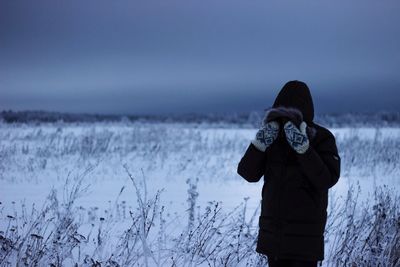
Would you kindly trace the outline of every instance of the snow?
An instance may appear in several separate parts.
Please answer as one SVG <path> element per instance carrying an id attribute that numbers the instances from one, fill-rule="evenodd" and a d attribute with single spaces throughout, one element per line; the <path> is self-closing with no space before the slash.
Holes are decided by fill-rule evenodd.
<path id="1" fill-rule="evenodd" d="M 98 226 L 100 217 L 106 217 L 114 211 L 115 205 L 126 205 L 125 209 L 130 210 L 137 208 L 136 194 L 130 178 L 124 168 L 124 163 L 136 181 L 146 181 L 148 196 L 154 196 L 158 189 L 164 189 L 160 196 L 160 201 L 170 215 L 177 214 L 176 229 L 187 224 L 186 211 L 189 207 L 187 179 L 198 179 L 196 207 L 203 210 L 211 200 L 219 201 L 223 210 L 228 212 L 247 200 L 247 221 L 256 210 L 261 198 L 262 179 L 259 183 L 248 183 L 236 173 L 237 164 L 258 129 L 253 129 L 202 127 L 181 123 L 119 123 L 69 124 L 58 123 L 37 125 L 29 124 L 0 124 L 0 231 L 5 232 L 9 222 L 7 215 L 20 214 L 22 202 L 29 209 L 34 203 L 37 208 L 44 204 L 53 187 L 61 199 L 65 198 L 65 183 L 68 178 L 70 184 L 82 177 L 83 186 L 88 186 L 88 190 L 76 200 L 75 206 L 86 211 L 81 214 L 84 221 L 80 229 L 81 232 L 89 231 L 92 222 Z M 368 199 L 378 185 L 385 185 L 396 190 L 400 189 L 398 158 L 391 161 L 382 155 L 398 155 L 400 128 L 377 128 L 336 128 L 330 129 L 336 138 L 342 161 L 342 175 L 338 182 L 330 191 L 331 196 L 338 198 L 345 195 L 350 185 L 361 184 L 361 199 Z M 111 239 L 128 226 L 131 219 L 126 211 L 125 215 L 114 214 L 116 221 L 114 221 L 115 232 L 110 234 Z M 357 153 L 358 144 L 365 148 L 366 152 Z M 96 214 L 95 219 L 90 220 L 89 211 Z M 380 144 L 378 154 L 373 153 L 378 148 L 376 144 Z M 82 175 L 88 168 L 92 168 L 87 174 Z M 362 166 L 363 162 L 367 162 L 369 166 Z M 368 172 L 363 171 L 368 167 Z"/>

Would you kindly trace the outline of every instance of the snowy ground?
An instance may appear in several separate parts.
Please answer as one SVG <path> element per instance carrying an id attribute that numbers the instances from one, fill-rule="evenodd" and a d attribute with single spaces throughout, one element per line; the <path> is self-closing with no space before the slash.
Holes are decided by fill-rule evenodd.
<path id="1" fill-rule="evenodd" d="M 99 123 L 93 124 L 0 125 L 0 233 L 3 237 L 11 234 L 9 230 L 15 225 L 21 235 L 27 231 L 21 224 L 32 212 L 32 203 L 37 208 L 51 201 L 47 196 L 55 189 L 58 202 L 66 204 L 69 190 L 79 181 L 86 190 L 75 200 L 71 209 L 80 234 L 88 238 L 90 230 L 97 231 L 103 223 L 108 223 L 107 245 L 99 251 L 94 252 L 99 246 L 98 234 L 96 242 L 88 242 L 80 253 L 73 249 L 71 253 L 63 254 L 65 259 L 62 263 L 66 265 L 85 261 L 79 253 L 89 254 L 91 258 L 109 258 L 109 252 L 118 245 L 118 237 L 133 223 L 129 212 L 138 209 L 137 193 L 127 170 L 144 194 L 144 180 L 147 187 L 147 199 L 153 197 L 158 189 L 164 189 L 160 196 L 160 205 L 165 205 L 166 231 L 169 234 L 187 227 L 191 211 L 196 216 L 203 214 L 212 200 L 219 201 L 224 212 L 228 213 L 246 202 L 247 208 L 245 220 L 249 221 L 257 208 L 261 197 L 262 181 L 251 185 L 236 174 L 237 164 L 257 130 L 234 128 L 230 129 L 191 124 L 119 123 Z M 334 133 L 342 160 L 342 174 L 338 183 L 330 190 L 331 198 L 344 200 L 350 186 L 358 183 L 361 189 L 359 200 L 371 199 L 376 188 L 384 184 L 395 192 L 400 188 L 400 128 L 341 128 L 330 130 Z M 172 266 L 172 262 L 161 264 L 162 254 L 158 259 L 149 251 L 147 256 L 139 256 L 129 264 Z M 189 267 L 191 261 L 185 258 L 180 261 Z M 12 263 L 19 255 L 15 255 L 6 259 Z M 149 244 L 141 242 L 141 249 Z M 191 184 L 192 190 L 188 191 Z"/>

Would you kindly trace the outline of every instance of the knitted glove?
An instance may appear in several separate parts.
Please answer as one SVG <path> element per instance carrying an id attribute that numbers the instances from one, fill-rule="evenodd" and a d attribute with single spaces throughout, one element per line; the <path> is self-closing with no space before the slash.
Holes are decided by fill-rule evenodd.
<path id="1" fill-rule="evenodd" d="M 300 129 L 296 126 L 290 121 L 289 121 L 284 124 L 284 129 L 287 140 L 289 144 L 297 153 L 302 154 L 306 152 L 309 147 L 309 140 L 306 131 L 307 124 L 303 121 L 300 125 Z"/>
<path id="2" fill-rule="evenodd" d="M 263 123 L 258 132 L 257 132 L 255 137 L 251 142 L 257 149 L 263 152 L 273 143 L 273 141 L 277 139 L 279 131 L 279 126 L 278 122 L 274 121 L 272 121 L 265 123 L 265 120 L 263 120 Z"/>

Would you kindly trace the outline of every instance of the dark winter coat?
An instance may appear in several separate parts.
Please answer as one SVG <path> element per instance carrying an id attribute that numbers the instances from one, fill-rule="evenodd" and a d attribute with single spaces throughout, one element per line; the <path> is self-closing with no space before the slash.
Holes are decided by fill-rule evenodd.
<path id="1" fill-rule="evenodd" d="M 327 129 L 313 122 L 314 108 L 310 92 L 306 84 L 298 81 L 291 81 L 284 86 L 277 97 L 273 106 L 268 115 L 269 119 L 279 120 L 281 124 L 279 136 L 266 151 L 261 153 L 251 142 L 239 163 L 237 173 L 249 182 L 258 182 L 264 175 L 264 184 L 262 189 L 261 212 L 259 219 L 259 231 L 256 251 L 274 258 L 301 259 L 306 260 L 324 260 L 324 231 L 327 219 L 328 189 L 337 183 L 340 175 L 340 159 L 337 149 L 334 135 Z M 294 151 L 287 142 L 282 125 L 289 117 L 294 120 L 293 115 L 298 119 L 299 112 L 308 126 L 307 132 L 310 142 L 310 148 L 303 154 L 299 154 Z M 289 116 L 276 116 L 279 109 L 290 112 Z M 281 106 L 293 108 L 292 111 L 280 109 Z"/>

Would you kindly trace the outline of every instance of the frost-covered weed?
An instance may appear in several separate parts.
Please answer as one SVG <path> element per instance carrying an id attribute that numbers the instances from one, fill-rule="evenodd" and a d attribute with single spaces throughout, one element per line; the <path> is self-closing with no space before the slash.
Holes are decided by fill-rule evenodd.
<path id="1" fill-rule="evenodd" d="M 197 176 L 203 175 L 202 179 L 212 179 L 209 174 L 222 179 L 232 179 L 235 175 L 235 166 L 237 157 L 243 153 L 249 142 L 250 135 L 243 134 L 240 129 L 210 129 L 180 124 L 152 123 L 113 124 L 109 125 L 100 123 L 86 125 L 72 124 L 39 126 L 31 125 L 25 128 L 21 125 L 11 126 L 5 123 L 0 133 L 0 179 L 15 179 L 19 181 L 31 175 L 39 179 L 51 171 L 58 171 L 64 162 L 75 162 L 84 167 L 89 162 L 103 161 L 110 165 L 123 159 L 131 159 L 141 164 L 146 173 L 154 169 L 161 170 L 168 174 L 173 174 L 198 170 Z M 346 136 L 338 135 L 337 144 L 341 158 L 342 176 L 357 175 L 365 176 L 382 175 L 390 175 L 395 176 L 400 173 L 400 149 L 400 138 L 386 137 L 379 128 L 371 128 L 374 137 L 365 139 L 359 129 L 349 129 Z"/>
<path id="2" fill-rule="evenodd" d="M 326 236 L 327 258 L 326 260 L 327 266 L 400 266 L 400 195 L 390 187 L 384 186 L 375 188 L 373 199 L 359 200 L 360 186 L 356 188 L 350 185 L 346 199 L 340 206 L 336 203 L 331 206 L 325 236 Z"/>
<path id="3" fill-rule="evenodd" d="M 258 209 L 246 221 L 247 199 L 236 208 L 227 210 L 220 202 L 212 201 L 202 207 L 197 204 L 198 197 L 197 178 L 206 179 L 236 179 L 236 166 L 238 158 L 248 144 L 247 136 L 235 131 L 213 130 L 163 124 L 134 124 L 127 127 L 107 127 L 100 125 L 91 125 L 83 127 L 64 126 L 56 127 L 29 127 L 18 129 L 1 129 L 0 134 L 0 180 L 18 182 L 44 180 L 62 174 L 66 163 L 75 164 L 81 169 L 96 163 L 100 167 L 94 170 L 92 166 L 79 177 L 65 184 L 63 193 L 52 190 L 42 207 L 13 204 L 13 212 L 5 213 L 4 204 L 0 203 L 0 216 L 4 223 L 0 232 L 0 266 L 28 265 L 83 266 L 266 266 L 266 258 L 254 251 L 258 228 Z M 376 187 L 373 195 L 366 203 L 359 200 L 359 189 L 351 187 L 344 201 L 332 196 L 325 236 L 326 246 L 324 266 L 399 266 L 399 236 L 400 222 L 398 193 L 386 187 Z M 400 170 L 400 138 L 384 138 L 377 128 L 373 139 L 365 139 L 357 129 L 345 138 L 339 136 L 337 143 L 342 159 L 342 176 L 357 175 L 373 176 L 390 175 L 397 178 Z M 119 201 L 119 197 L 126 187 L 121 188 L 115 201 L 104 210 L 97 207 L 86 207 L 78 205 L 76 201 L 88 188 L 82 184 L 83 178 L 88 171 L 105 173 L 122 159 L 134 167 L 138 162 L 143 167 L 140 179 L 132 175 L 125 165 L 123 176 L 129 177 L 136 194 L 130 201 Z M 173 176 L 188 177 L 188 206 L 185 213 L 168 216 L 170 212 L 162 202 L 162 189 L 152 196 L 147 192 L 145 174 L 149 175 L 153 169 Z M 110 176 L 117 179 L 119 174 L 110 172 Z"/>
<path id="4" fill-rule="evenodd" d="M 189 180 L 188 199 L 188 208 L 185 214 L 179 214 L 173 218 L 166 219 L 165 214 L 166 210 L 161 200 L 162 190 L 158 190 L 154 196 L 149 196 L 145 184 L 145 175 L 141 184 L 124 166 L 136 193 L 136 208 L 129 208 L 130 223 L 118 236 L 111 231 L 121 217 L 100 217 L 88 227 L 82 216 L 83 210 L 74 203 L 88 188 L 82 185 L 82 176 L 74 182 L 67 182 L 64 187 L 63 200 L 60 199 L 56 191 L 52 190 L 41 209 L 33 207 L 29 214 L 24 204 L 19 211 L 16 207 L 13 214 L 0 214 L 8 220 L 6 228 L 0 230 L 0 266 L 24 265 L 35 266 L 49 265 L 54 266 L 76 265 L 81 266 L 266 266 L 266 257 L 254 252 L 258 230 L 258 217 L 259 207 L 255 210 L 250 219 L 246 221 L 247 197 L 238 207 L 225 212 L 220 202 L 211 201 L 204 207 L 199 207 L 195 204 L 198 193 L 193 180 Z M 333 200 L 330 207 L 325 236 L 326 241 L 325 266 L 395 266 L 399 264 L 400 254 L 400 222 L 399 195 L 386 187 L 377 187 L 372 200 L 360 203 L 358 199 L 359 188 L 350 187 L 344 202 Z M 187 218 L 187 227 L 176 228 L 177 217 Z M 118 196 L 109 213 L 117 214 Z"/>

